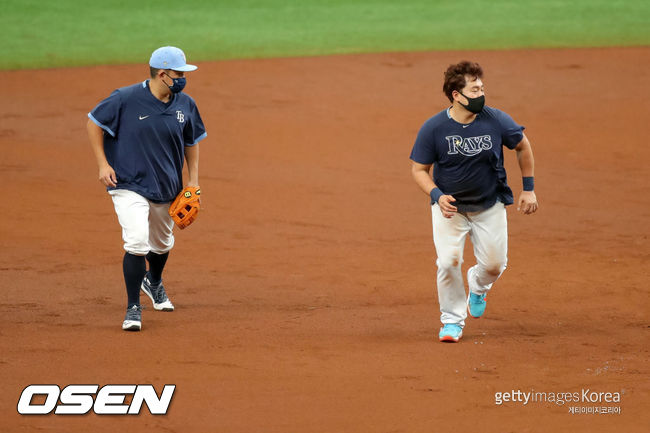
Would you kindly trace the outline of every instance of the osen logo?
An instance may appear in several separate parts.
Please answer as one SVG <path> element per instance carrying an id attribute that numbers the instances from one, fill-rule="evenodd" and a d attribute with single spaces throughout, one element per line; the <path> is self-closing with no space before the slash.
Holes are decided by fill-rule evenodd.
<path id="1" fill-rule="evenodd" d="M 148 384 L 136 385 L 116 385 L 110 384 L 99 388 L 99 385 L 69 385 L 61 390 L 57 384 L 44 384 L 42 385 L 29 385 L 22 392 L 17 407 L 18 414 L 27 415 L 43 415 L 50 414 L 53 410 L 55 415 L 80 415 L 87 414 L 92 410 L 95 414 L 106 415 L 138 415 L 144 403 L 152 415 L 163 415 L 167 413 L 175 390 L 176 385 L 165 385 L 159 397 L 153 386 Z M 130 403 L 125 403 L 127 396 L 131 396 Z"/>

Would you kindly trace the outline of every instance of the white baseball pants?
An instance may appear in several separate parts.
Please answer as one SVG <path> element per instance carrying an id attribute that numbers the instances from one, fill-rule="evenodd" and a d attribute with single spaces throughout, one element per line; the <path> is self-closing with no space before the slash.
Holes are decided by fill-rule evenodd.
<path id="1" fill-rule="evenodd" d="M 124 243 L 124 249 L 128 252 L 135 255 L 147 255 L 150 251 L 156 254 L 163 254 L 171 250 L 174 244 L 173 228 L 174 224 L 168 213 L 169 203 L 157 204 L 132 191 L 123 189 L 117 189 L 108 191 L 113 200 L 115 211 L 122 229 L 122 235 Z"/>
<path id="2" fill-rule="evenodd" d="M 486 293 L 503 272 L 507 264 L 507 216 L 504 204 L 498 201 L 493 207 L 479 212 L 457 212 L 450 218 L 444 218 L 438 204 L 432 205 L 433 238 L 437 256 L 437 286 L 441 315 L 441 322 L 458 324 L 462 327 L 467 314 L 467 295 L 465 291 L 461 268 L 466 237 L 469 233 L 477 263 L 468 270 L 468 285 L 471 292 L 478 294 Z"/>

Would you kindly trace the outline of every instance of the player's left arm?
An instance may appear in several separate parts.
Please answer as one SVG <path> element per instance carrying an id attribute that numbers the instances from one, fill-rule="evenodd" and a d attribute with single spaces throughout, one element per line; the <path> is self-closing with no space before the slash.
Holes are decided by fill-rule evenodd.
<path id="1" fill-rule="evenodd" d="M 522 141 L 515 147 L 518 162 L 521 172 L 523 178 L 534 178 L 534 159 L 531 144 L 524 133 Z M 519 197 L 517 209 L 523 211 L 524 214 L 531 214 L 537 211 L 539 207 L 534 190 L 527 191 L 523 190 Z"/>
<path id="2" fill-rule="evenodd" d="M 188 172 L 188 182 L 186 186 L 199 186 L 199 145 L 198 143 L 191 146 L 185 146 L 185 156 Z"/>

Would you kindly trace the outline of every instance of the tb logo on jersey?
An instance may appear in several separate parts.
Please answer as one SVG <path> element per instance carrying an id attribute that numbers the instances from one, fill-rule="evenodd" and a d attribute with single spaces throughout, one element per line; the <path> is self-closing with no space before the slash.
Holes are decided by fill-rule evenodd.
<path id="1" fill-rule="evenodd" d="M 492 149 L 491 135 L 486 135 L 475 137 L 464 138 L 457 135 L 445 136 L 449 146 L 448 154 L 450 155 L 461 154 L 465 156 L 475 156 L 484 150 Z"/>
<path id="2" fill-rule="evenodd" d="M 179 123 L 183 123 L 184 121 L 184 115 L 182 111 L 181 110 L 177 110 L 176 112 L 177 116 L 177 121 L 178 119 Z"/>

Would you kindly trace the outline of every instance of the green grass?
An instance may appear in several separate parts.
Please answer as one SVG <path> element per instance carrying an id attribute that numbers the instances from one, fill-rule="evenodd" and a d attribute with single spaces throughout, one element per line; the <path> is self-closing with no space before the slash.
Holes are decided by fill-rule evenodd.
<path id="1" fill-rule="evenodd" d="M 163 45 L 175 45 L 185 49 L 190 62 L 217 59 L 296 56 L 391 51 L 530 48 L 539 47 L 576 47 L 650 45 L 650 1 L 644 0 L 464 0 L 230 0 L 132 0 L 0 0 L 0 24 L 4 34 L 0 60 L 0 69 L 13 69 L 146 62 L 153 49 Z"/>

